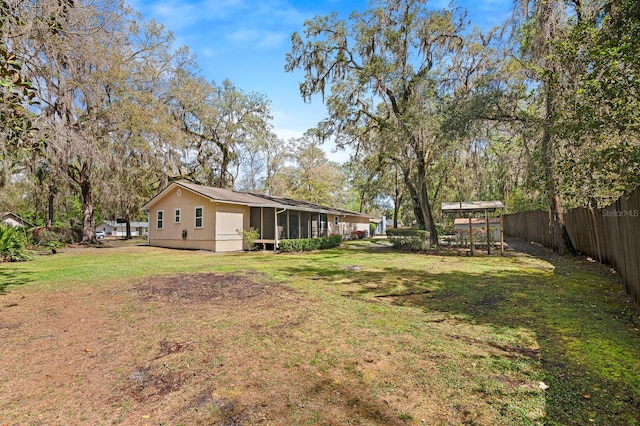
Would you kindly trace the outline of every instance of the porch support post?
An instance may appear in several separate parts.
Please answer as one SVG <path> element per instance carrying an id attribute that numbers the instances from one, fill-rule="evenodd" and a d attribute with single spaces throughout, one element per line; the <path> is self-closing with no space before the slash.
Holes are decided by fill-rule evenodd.
<path id="1" fill-rule="evenodd" d="M 472 216 L 470 212 L 468 215 L 469 224 L 469 228 L 470 236 L 469 234 L 470 249 L 470 253 L 473 257 L 474 253 L 474 246 L 473 235 Z"/>
<path id="2" fill-rule="evenodd" d="M 278 234 L 278 213 L 277 208 L 274 208 L 274 234 L 274 251 L 277 251 L 279 235 Z"/>
<path id="3" fill-rule="evenodd" d="M 502 210 L 500 210 L 500 239 L 501 251 L 501 255 L 504 255 L 504 236 L 503 217 Z"/>
<path id="4" fill-rule="evenodd" d="M 279 241 L 278 228 L 278 215 L 287 211 L 287 208 L 284 208 L 280 211 L 277 210 L 277 208 L 274 208 L 275 216 L 275 220 L 274 218 L 275 224 L 275 238 L 274 251 L 277 251 L 278 241 Z M 288 221 L 287 223 L 287 229 L 288 227 Z M 288 233 L 288 228 L 287 231 Z"/>

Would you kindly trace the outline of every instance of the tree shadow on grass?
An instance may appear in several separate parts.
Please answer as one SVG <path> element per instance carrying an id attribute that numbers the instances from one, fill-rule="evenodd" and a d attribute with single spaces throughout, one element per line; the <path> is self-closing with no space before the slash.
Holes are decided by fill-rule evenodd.
<path id="1" fill-rule="evenodd" d="M 15 287 L 24 285 L 30 283 L 30 273 L 14 268 L 10 271 L 3 269 L 0 265 L 0 295 L 4 295 L 8 293 L 9 287 Z"/>
<path id="2" fill-rule="evenodd" d="M 541 253 L 548 267 L 536 269 L 522 259 L 523 268 L 498 268 L 480 273 L 461 272 L 453 269 L 440 273 L 417 270 L 413 268 L 383 267 L 373 270 L 359 270 L 355 268 L 330 268 L 325 264 L 311 263 L 289 267 L 287 271 L 293 275 L 312 279 L 326 285 L 328 289 L 346 297 L 373 302 L 387 301 L 392 304 L 421 309 L 427 314 L 444 314 L 462 321 L 504 329 L 525 329 L 535 336 L 538 348 L 502 346 L 503 351 L 538 359 L 544 376 L 541 380 L 550 387 L 545 391 L 546 405 L 545 422 L 551 424 L 594 424 L 623 425 L 640 424 L 640 338 L 637 321 L 637 310 L 622 293 L 619 283 L 600 267 L 575 258 L 558 256 L 552 253 Z M 358 247 L 349 250 L 370 250 Z"/>

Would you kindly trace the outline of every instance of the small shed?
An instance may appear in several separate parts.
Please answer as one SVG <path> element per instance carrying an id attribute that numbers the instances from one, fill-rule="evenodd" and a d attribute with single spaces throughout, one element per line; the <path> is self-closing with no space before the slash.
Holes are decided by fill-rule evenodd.
<path id="1" fill-rule="evenodd" d="M 34 225 L 25 220 L 16 214 L 9 212 L 2 212 L 0 215 L 0 223 L 14 227 L 19 227 L 32 228 Z"/>
<path id="2" fill-rule="evenodd" d="M 504 204 L 500 201 L 482 201 L 464 202 L 460 201 L 458 202 L 443 202 L 441 208 L 443 214 L 455 214 L 458 218 L 467 217 L 467 224 L 469 232 L 469 240 L 472 255 L 474 252 L 473 229 L 478 227 L 479 218 L 473 218 L 473 214 L 484 213 L 484 221 L 486 236 L 490 235 L 492 225 L 494 229 L 496 224 L 492 224 L 488 213 L 493 213 L 497 210 L 500 213 L 498 226 L 499 232 L 500 249 L 502 254 L 504 253 L 504 238 L 502 212 L 505 208 Z M 488 242 L 487 248 L 488 253 L 490 254 L 491 246 Z M 458 219 L 455 226 L 460 226 L 462 222 Z"/>

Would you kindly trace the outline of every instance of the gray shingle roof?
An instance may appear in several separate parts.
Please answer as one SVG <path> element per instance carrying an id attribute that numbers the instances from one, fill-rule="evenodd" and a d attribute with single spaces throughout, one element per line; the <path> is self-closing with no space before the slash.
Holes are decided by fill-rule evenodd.
<path id="1" fill-rule="evenodd" d="M 323 206 L 319 204 L 282 197 L 237 191 L 227 189 L 205 186 L 182 181 L 178 182 L 174 182 L 145 204 L 142 208 L 147 210 L 154 200 L 161 196 L 166 190 L 174 185 L 180 186 L 193 192 L 201 195 L 212 201 L 231 203 L 245 205 L 252 207 L 264 207 L 287 208 L 304 211 L 310 211 L 328 214 L 370 217 L 369 215 L 338 208 Z"/>

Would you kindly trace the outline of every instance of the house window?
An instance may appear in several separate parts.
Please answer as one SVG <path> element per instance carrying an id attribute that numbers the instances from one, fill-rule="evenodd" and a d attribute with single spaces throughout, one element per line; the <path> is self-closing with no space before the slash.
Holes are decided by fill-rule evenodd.
<path id="1" fill-rule="evenodd" d="M 177 208 L 176 210 L 175 208 L 174 219 L 174 223 L 181 223 L 181 209 Z"/>
<path id="2" fill-rule="evenodd" d="M 202 228 L 203 226 L 203 207 L 196 207 L 195 210 L 195 228 Z"/>
<path id="3" fill-rule="evenodd" d="M 335 227 L 339 226 L 339 218 L 340 217 L 336 216 L 334 218 L 334 226 L 337 226 Z"/>
<path id="4" fill-rule="evenodd" d="M 157 229 L 163 229 L 164 219 L 164 211 L 162 210 L 158 210 L 157 213 Z"/>

